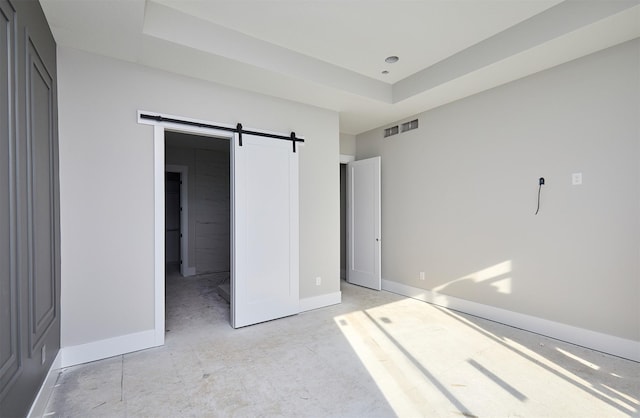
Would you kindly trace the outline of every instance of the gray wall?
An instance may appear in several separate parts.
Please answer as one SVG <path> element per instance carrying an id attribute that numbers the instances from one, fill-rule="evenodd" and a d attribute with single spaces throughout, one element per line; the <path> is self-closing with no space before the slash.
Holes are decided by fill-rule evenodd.
<path id="1" fill-rule="evenodd" d="M 307 139 L 299 148 L 300 244 L 300 299 L 339 293 L 339 173 L 337 169 L 339 150 L 338 113 L 251 93 L 65 47 L 59 47 L 60 158 L 62 281 L 62 348 L 107 340 L 106 344 L 118 337 L 154 332 L 154 215 L 153 127 L 136 123 L 137 111 L 144 110 L 234 125 L 240 121 L 247 129 L 261 129 L 278 132 L 295 132 Z M 315 279 L 322 276 L 322 285 L 316 286 Z"/>
<path id="2" fill-rule="evenodd" d="M 640 340 L 640 136 L 640 41 L 635 40 L 418 115 L 420 129 L 383 140 L 381 128 L 357 136 L 357 158 L 382 155 L 382 278 L 452 296 L 636 341 Z M 540 213 L 535 217 L 538 177 L 545 177 Z M 583 172 L 583 185 L 571 185 L 571 174 Z M 426 272 L 425 280 L 420 280 L 419 272 Z"/>
<path id="3" fill-rule="evenodd" d="M 340 154 L 349 155 L 355 156 L 356 152 L 356 136 L 348 134 L 340 133 Z"/>
<path id="4" fill-rule="evenodd" d="M 173 146 L 167 146 L 165 157 L 166 164 L 188 166 L 189 253 L 188 267 L 195 267 L 197 274 L 215 272 L 230 271 L 230 206 L 229 149 L 217 150 L 198 148 L 188 148 Z M 171 136 L 178 139 L 182 134 L 166 133 L 168 142 Z M 204 139 L 204 141 L 223 141 L 216 139 Z"/>

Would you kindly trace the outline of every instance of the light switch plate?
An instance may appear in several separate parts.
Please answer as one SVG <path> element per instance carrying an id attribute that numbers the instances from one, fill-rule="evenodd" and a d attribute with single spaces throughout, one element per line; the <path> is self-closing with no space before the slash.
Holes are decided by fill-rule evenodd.
<path id="1" fill-rule="evenodd" d="M 573 173 L 572 176 L 572 185 L 581 185 L 582 183 L 582 173 Z"/>

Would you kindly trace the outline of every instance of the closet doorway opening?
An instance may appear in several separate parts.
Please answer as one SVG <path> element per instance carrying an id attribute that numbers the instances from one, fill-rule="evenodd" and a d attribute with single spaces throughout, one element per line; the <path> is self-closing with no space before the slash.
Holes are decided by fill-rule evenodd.
<path id="1" fill-rule="evenodd" d="M 347 208 L 347 187 L 348 177 L 347 164 L 355 160 L 355 156 L 341 154 L 339 168 L 340 172 L 339 176 L 340 180 L 340 276 L 341 280 L 347 281 L 347 262 L 349 242 L 347 219 L 348 215 Z"/>
<path id="2" fill-rule="evenodd" d="M 196 136 L 204 136 L 207 141 L 221 140 L 229 150 L 229 170 L 220 174 L 229 176 L 224 190 L 229 192 L 229 254 L 230 292 L 230 304 L 225 307 L 224 316 L 233 328 L 248 326 L 299 313 L 299 237 L 298 148 L 306 140 L 293 132 L 289 135 L 245 129 L 238 123 L 236 127 L 189 119 L 151 114 L 139 111 L 137 122 L 153 126 L 154 230 L 154 314 L 155 318 L 154 341 L 155 346 L 164 344 L 166 331 L 166 310 L 165 245 L 165 204 L 166 132 Z M 189 263 L 195 262 L 196 273 L 199 253 L 189 246 L 188 255 L 181 258 Z M 195 239 L 190 227 L 182 229 L 188 233 L 190 243 Z M 192 175 L 189 171 L 189 190 L 193 187 Z M 194 223 L 190 215 L 189 226 Z M 204 210 L 201 204 L 197 210 Z"/>
<path id="3" fill-rule="evenodd" d="M 165 130 L 165 324 L 166 332 L 176 332 L 199 325 L 197 321 L 229 323 L 229 306 L 231 266 L 231 155 L 230 139 L 175 131 Z"/>

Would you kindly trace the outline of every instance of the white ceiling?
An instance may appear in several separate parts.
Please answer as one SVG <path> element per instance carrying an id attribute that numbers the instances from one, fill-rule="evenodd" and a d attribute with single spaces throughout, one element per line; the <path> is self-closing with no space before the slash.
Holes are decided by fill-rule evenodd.
<path id="1" fill-rule="evenodd" d="M 640 36 L 640 0 L 426 0 L 420 1 L 392 0 L 40 0 L 56 40 L 59 44 L 235 87 L 333 110 L 340 112 L 340 128 L 343 133 L 357 134 L 496 86 Z M 398 63 L 388 65 L 383 59 L 391 55 L 400 56 Z"/>

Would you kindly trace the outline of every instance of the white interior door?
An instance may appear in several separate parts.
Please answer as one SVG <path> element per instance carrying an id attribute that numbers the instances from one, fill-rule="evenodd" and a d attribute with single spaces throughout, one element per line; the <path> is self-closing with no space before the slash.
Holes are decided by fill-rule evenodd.
<path id="1" fill-rule="evenodd" d="M 299 313 L 298 231 L 298 154 L 293 152 L 291 142 L 275 139 L 242 134 L 242 147 L 236 134 L 234 140 L 232 163 L 233 180 L 232 191 L 232 247 L 231 316 L 232 326 L 236 328 Z"/>
<path id="2" fill-rule="evenodd" d="M 347 239 L 348 245 L 347 280 L 351 283 L 379 290 L 381 289 L 381 202 L 380 171 L 381 157 L 376 157 L 369 159 L 356 161 L 348 163 L 347 198 Z"/>

